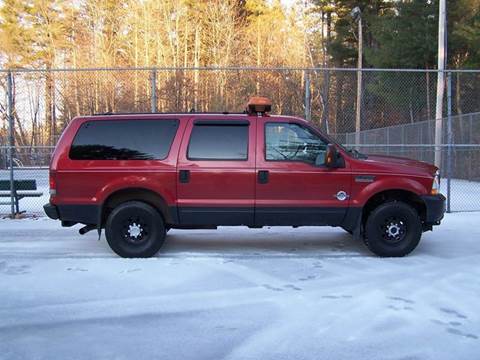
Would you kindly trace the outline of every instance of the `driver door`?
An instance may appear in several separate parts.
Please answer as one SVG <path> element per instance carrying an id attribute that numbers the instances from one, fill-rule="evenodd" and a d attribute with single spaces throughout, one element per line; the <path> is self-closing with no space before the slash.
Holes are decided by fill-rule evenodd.
<path id="1" fill-rule="evenodd" d="M 268 225 L 337 225 L 342 222 L 349 204 L 349 199 L 339 200 L 336 195 L 342 191 L 350 195 L 350 173 L 347 160 L 344 168 L 327 168 L 324 164 L 325 152 L 328 144 L 317 131 L 303 123 L 284 119 L 270 119 L 266 117 L 257 119 L 256 191 L 255 210 L 255 225 L 261 226 Z"/>

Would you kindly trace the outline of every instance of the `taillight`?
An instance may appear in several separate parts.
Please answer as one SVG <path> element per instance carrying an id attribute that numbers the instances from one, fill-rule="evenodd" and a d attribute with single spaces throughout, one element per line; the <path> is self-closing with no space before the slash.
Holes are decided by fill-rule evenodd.
<path id="1" fill-rule="evenodd" d="M 49 178 L 49 192 L 51 196 L 55 196 L 56 194 L 56 184 L 54 174 L 51 172 L 50 171 Z"/>

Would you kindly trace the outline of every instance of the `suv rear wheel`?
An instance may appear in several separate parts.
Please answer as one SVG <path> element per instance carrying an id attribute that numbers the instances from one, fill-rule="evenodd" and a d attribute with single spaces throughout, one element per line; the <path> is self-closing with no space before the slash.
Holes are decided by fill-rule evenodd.
<path id="1" fill-rule="evenodd" d="M 419 242 L 422 234 L 422 225 L 420 217 L 417 211 L 406 203 L 395 201 L 391 201 L 383 204 L 374 209 L 368 216 L 365 227 L 365 242 L 368 248 L 374 253 L 380 256 L 387 257 L 400 257 L 408 254 L 415 249 Z"/>
<path id="2" fill-rule="evenodd" d="M 105 228 L 107 241 L 112 250 L 121 257 L 128 258 L 141 258 L 150 257 L 156 254 L 163 244 L 166 236 L 166 230 L 162 217 L 156 209 L 146 203 L 138 201 L 130 201 L 121 204 L 114 208 L 108 217 Z"/>

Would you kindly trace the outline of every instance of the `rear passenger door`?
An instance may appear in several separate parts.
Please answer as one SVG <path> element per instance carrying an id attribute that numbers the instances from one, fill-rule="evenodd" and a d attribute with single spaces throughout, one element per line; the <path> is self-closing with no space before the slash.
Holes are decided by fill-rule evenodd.
<path id="1" fill-rule="evenodd" d="M 177 165 L 177 188 L 178 200 L 177 204 L 180 223 L 184 225 L 253 225 L 254 219 L 255 163 L 256 128 L 254 123 L 245 118 L 212 119 L 200 118 L 191 118 L 183 138 Z"/>

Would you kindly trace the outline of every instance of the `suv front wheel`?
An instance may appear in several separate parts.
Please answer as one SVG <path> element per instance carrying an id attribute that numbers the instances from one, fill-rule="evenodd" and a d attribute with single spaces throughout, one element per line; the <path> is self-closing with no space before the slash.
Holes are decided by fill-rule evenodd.
<path id="1" fill-rule="evenodd" d="M 392 201 L 383 204 L 374 209 L 368 216 L 365 226 L 365 242 L 368 248 L 374 253 L 383 257 L 400 257 L 408 254 L 415 249 L 419 242 L 422 234 L 422 225 L 420 217 L 417 211 L 406 203 L 396 201 Z"/>
<path id="2" fill-rule="evenodd" d="M 164 243 L 166 232 L 165 226 L 162 217 L 156 209 L 146 203 L 138 201 L 130 201 L 121 204 L 114 208 L 108 217 L 105 228 L 107 241 L 112 250 L 121 257 L 128 258 L 144 258 L 154 256 Z"/>

